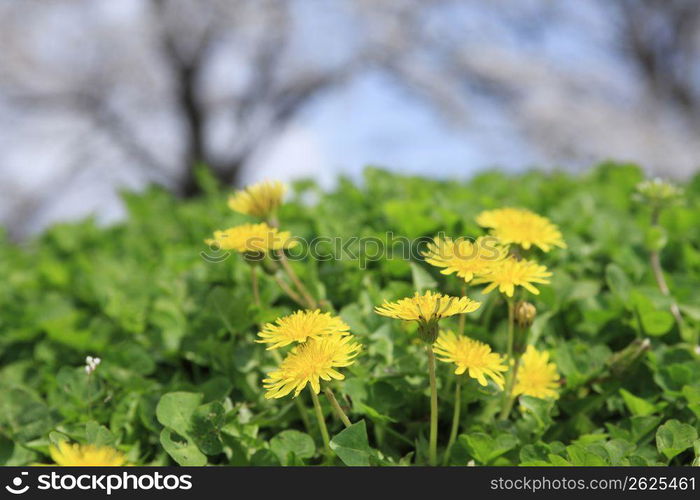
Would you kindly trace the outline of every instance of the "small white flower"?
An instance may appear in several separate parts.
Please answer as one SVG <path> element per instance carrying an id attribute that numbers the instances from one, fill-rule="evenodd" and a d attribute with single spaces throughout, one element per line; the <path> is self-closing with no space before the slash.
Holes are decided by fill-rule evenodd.
<path id="1" fill-rule="evenodd" d="M 98 357 L 87 356 L 85 361 L 86 363 L 85 370 L 88 375 L 90 375 L 96 370 L 97 366 L 101 363 L 101 359 Z"/>

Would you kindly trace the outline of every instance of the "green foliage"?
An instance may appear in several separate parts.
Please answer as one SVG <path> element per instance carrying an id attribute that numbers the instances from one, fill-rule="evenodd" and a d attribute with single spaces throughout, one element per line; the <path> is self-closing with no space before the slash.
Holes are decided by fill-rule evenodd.
<path id="1" fill-rule="evenodd" d="M 492 465 L 494 460 L 516 447 L 518 443 L 517 437 L 509 433 L 504 432 L 498 433 L 493 437 L 483 432 L 475 432 L 465 435 L 461 435 L 459 439 L 462 441 L 468 452 L 478 465 Z"/>
<path id="2" fill-rule="evenodd" d="M 316 448 L 313 440 L 308 434 L 294 430 L 285 430 L 270 440 L 270 447 L 282 464 L 289 465 L 297 465 L 297 459 L 308 459 L 314 456 Z"/>
<path id="3" fill-rule="evenodd" d="M 668 421 L 658 428 L 656 435 L 657 448 L 669 460 L 689 448 L 692 447 L 698 436 L 697 430 L 692 425 L 681 423 L 677 420 L 673 419 Z"/>
<path id="4" fill-rule="evenodd" d="M 369 445 L 365 421 L 363 419 L 338 433 L 331 441 L 331 447 L 346 466 L 366 466 L 370 465 L 370 459 L 372 451 Z"/>
<path id="5" fill-rule="evenodd" d="M 283 228 L 301 237 L 366 237 L 392 246 L 393 258 L 376 257 L 376 248 L 353 241 L 345 249 L 321 243 L 330 258 L 291 262 L 303 282 L 349 324 L 364 348 L 356 364 L 344 370 L 346 379 L 332 384 L 353 425 L 346 430 L 323 398 L 336 465 L 424 465 L 427 452 L 428 393 L 427 364 L 414 326 L 374 315 L 373 306 L 428 288 L 459 295 L 462 283 L 423 263 L 417 251 L 403 260 L 397 239 L 431 237 L 440 231 L 451 237 L 483 235 L 473 219 L 481 210 L 506 206 L 526 207 L 548 217 L 561 228 L 569 248 L 531 254 L 553 271 L 552 284 L 540 286 L 540 296 L 526 296 L 538 309 L 530 341 L 549 351 L 563 378 L 558 401 L 519 397 L 508 421 L 497 421 L 496 393 L 471 381 L 463 386 L 460 431 L 447 462 L 453 465 L 689 465 L 696 459 L 700 421 L 700 365 L 694 344 L 700 325 L 700 177 L 683 186 L 684 203 L 670 205 L 661 213 L 660 228 L 650 228 L 650 208 L 632 197 L 644 174 L 635 166 L 604 164 L 578 177 L 560 172 L 508 175 L 492 170 L 465 182 L 400 176 L 370 167 L 359 185 L 342 178 L 331 192 L 323 192 L 311 181 L 300 182 L 278 215 Z M 51 227 L 31 241 L 15 245 L 0 235 L 0 449 L 0 466 L 48 462 L 48 446 L 60 440 L 115 446 L 133 463 L 149 465 L 313 465 L 323 463 L 322 442 L 305 390 L 298 398 L 311 424 L 306 426 L 292 398 L 265 400 L 261 380 L 277 361 L 254 340 L 258 325 L 298 308 L 278 287 L 272 275 L 260 273 L 261 308 L 254 304 L 248 266 L 237 256 L 212 252 L 203 242 L 214 230 L 253 220 L 230 211 L 226 205 L 228 190 L 218 187 L 202 168 L 198 173 L 207 195 L 183 201 L 158 188 L 124 196 L 125 221 L 104 228 L 91 219 Z M 484 296 L 476 286 L 467 293 L 484 305 L 467 319 L 467 333 L 503 353 L 506 342 L 506 306 L 496 291 Z M 454 368 L 438 363 L 440 454 L 446 445 L 453 407 Z M 648 249 L 658 250 L 673 298 L 661 294 L 649 265 Z M 89 378 L 83 370 L 86 355 L 99 356 L 103 362 Z M 675 300 L 686 322 L 682 332 L 669 311 Z M 457 319 L 448 319 L 442 326 L 457 329 Z"/>

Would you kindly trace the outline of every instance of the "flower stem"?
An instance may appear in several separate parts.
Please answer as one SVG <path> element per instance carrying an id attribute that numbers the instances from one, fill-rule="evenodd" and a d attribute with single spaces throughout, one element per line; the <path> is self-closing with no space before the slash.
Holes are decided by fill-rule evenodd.
<path id="1" fill-rule="evenodd" d="M 508 316 L 507 337 L 507 363 L 513 362 L 513 368 L 508 373 L 502 403 L 501 412 L 499 416 L 499 420 L 505 420 L 508 416 L 512 407 L 513 403 L 511 395 L 515 379 L 518 364 L 518 360 L 514 360 L 514 299 L 511 297 L 507 297 Z"/>
<path id="2" fill-rule="evenodd" d="M 454 407 L 451 431 L 447 447 L 446 448 L 443 459 L 443 466 L 448 464 L 452 447 L 456 439 L 458 432 L 460 420 L 461 404 L 461 376 L 457 376 L 456 380 L 454 400 Z"/>
<path id="3" fill-rule="evenodd" d="M 664 276 L 660 260 L 660 254 L 658 250 L 654 250 L 650 252 L 650 263 L 655 280 L 659 289 L 664 296 L 670 296 L 670 290 Z M 670 309 L 679 329 L 682 331 L 684 323 L 678 304 L 673 300 L 670 306 Z M 652 209 L 651 218 L 651 227 L 659 227 L 660 225 L 659 221 L 661 212 L 661 207 L 657 206 Z"/>
<path id="4" fill-rule="evenodd" d="M 330 446 L 330 439 L 328 431 L 326 425 L 322 409 L 317 395 L 313 389 L 311 389 L 311 393 L 315 411 L 319 427 L 323 441 L 324 445 L 324 452 L 328 460 L 332 459 L 333 454 L 332 450 Z"/>
<path id="5" fill-rule="evenodd" d="M 251 265 L 251 279 L 252 291 L 255 305 L 259 308 L 261 307 L 260 295 L 259 290 L 259 283 L 257 269 L 257 265 Z"/>
<path id="6" fill-rule="evenodd" d="M 508 378 L 506 387 L 504 391 L 504 400 L 502 408 L 498 419 L 502 421 L 508 418 L 513 406 L 515 399 L 512 394 L 515 383 L 520 362 L 520 356 L 514 362 L 514 364 L 512 372 Z"/>
<path id="7" fill-rule="evenodd" d="M 315 299 L 310 294 L 293 269 L 283 251 L 279 250 L 277 253 L 283 268 L 298 291 L 304 299 L 310 309 L 316 309 L 318 305 Z"/>
<path id="8" fill-rule="evenodd" d="M 295 302 L 300 306 L 305 308 L 307 305 L 299 295 L 291 289 L 287 283 L 282 280 L 279 276 L 275 275 L 274 274 L 274 278 L 279 287 Z"/>
<path id="9" fill-rule="evenodd" d="M 466 314 L 460 314 L 459 317 L 459 333 L 460 335 L 464 335 L 466 319 Z M 467 288 L 466 284 L 462 286 L 461 290 L 461 294 L 464 298 L 465 297 L 467 292 Z"/>
<path id="10" fill-rule="evenodd" d="M 92 373 L 88 373 L 87 376 L 87 388 L 88 412 L 88 416 L 89 420 L 92 420 L 92 407 L 93 403 L 92 399 L 92 392 L 91 379 Z"/>
<path id="11" fill-rule="evenodd" d="M 652 251 L 650 254 L 650 263 L 657 285 L 664 296 L 670 296 L 670 291 L 664 276 L 660 261 L 660 256 L 658 251 Z M 678 306 L 675 300 L 671 303 L 670 310 L 679 328 L 682 328 L 683 324 L 683 320 Z"/>
<path id="12" fill-rule="evenodd" d="M 509 360 L 513 358 L 514 336 L 514 300 L 512 297 L 508 297 L 507 300 L 508 315 L 507 338 L 507 353 Z"/>
<path id="13" fill-rule="evenodd" d="M 352 424 L 340 405 L 337 400 L 331 388 L 327 386 L 324 391 L 328 399 L 336 413 L 339 419 L 342 421 L 346 428 L 351 426 Z"/>
<path id="14" fill-rule="evenodd" d="M 432 345 L 428 344 L 426 347 L 426 351 L 428 356 L 428 361 L 430 385 L 430 393 L 431 391 L 430 402 L 431 409 L 430 422 L 429 449 L 429 465 L 433 466 L 437 466 L 437 444 L 438 410 L 438 406 L 436 382 L 436 373 L 435 358 Z"/>

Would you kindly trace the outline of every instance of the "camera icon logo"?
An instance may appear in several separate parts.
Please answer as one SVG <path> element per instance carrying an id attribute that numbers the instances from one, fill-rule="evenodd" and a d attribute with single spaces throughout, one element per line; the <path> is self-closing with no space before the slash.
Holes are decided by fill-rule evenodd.
<path id="1" fill-rule="evenodd" d="M 23 476 L 28 476 L 28 472 L 21 472 L 21 475 L 16 477 L 12 479 L 12 485 L 6 485 L 5 487 L 7 491 L 11 493 L 16 495 L 23 494 L 29 490 L 29 484 L 22 487 L 23 481 Z"/>

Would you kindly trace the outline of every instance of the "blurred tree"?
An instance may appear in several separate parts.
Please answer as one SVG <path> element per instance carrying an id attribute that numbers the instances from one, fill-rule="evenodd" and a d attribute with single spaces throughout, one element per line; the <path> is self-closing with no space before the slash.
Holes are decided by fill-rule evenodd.
<path id="1" fill-rule="evenodd" d="M 3 92 L 10 102 L 33 113 L 43 111 L 71 113 L 88 120 L 100 140 L 105 138 L 148 177 L 188 197 L 197 193 L 192 170 L 196 163 L 207 163 L 223 183 L 235 183 L 243 165 L 262 143 L 286 124 L 299 110 L 320 92 L 347 79 L 363 61 L 364 54 L 352 54 L 344 62 L 324 67 L 290 58 L 296 28 L 292 12 L 294 2 L 283 0 L 147 0 L 134 7 L 142 13 L 115 21 L 92 0 L 24 2 L 5 7 L 5 21 L 13 30 L 3 38 L 14 50 L 7 53 L 12 59 L 3 72 Z M 31 46 L 39 36 L 22 28 L 33 16 L 44 22 L 62 23 L 81 30 L 53 43 L 64 43 L 67 50 L 55 55 Z M 174 155 L 161 151 L 162 135 L 139 127 L 145 111 L 174 118 L 172 142 L 177 150 Z M 214 85 L 207 79 L 215 73 Z M 83 146 L 90 146 L 90 138 L 86 138 Z M 119 16 L 118 7 L 110 15 Z M 301 68 L 286 67 L 301 63 Z M 54 9 L 51 13 L 37 9 Z"/>
<path id="2" fill-rule="evenodd" d="M 655 98 L 667 102 L 697 123 L 700 118 L 700 80 L 697 75 L 700 70 L 700 3 L 696 0 L 622 0 L 617 2 L 606 2 L 611 8 L 616 9 L 620 27 L 618 32 L 619 46 L 629 57 Z"/>
<path id="3" fill-rule="evenodd" d="M 237 184 L 243 169 L 313 103 L 356 78 L 378 72 L 439 112 L 459 130 L 474 122 L 474 110 L 488 100 L 519 133 L 532 156 L 547 163 L 582 164 L 608 157 L 642 160 L 660 170 L 696 166 L 700 143 L 695 129 L 700 115 L 698 68 L 700 2 L 693 0 L 633 0 L 577 2 L 492 0 L 333 0 L 40 0 L 0 3 L 0 118 L 6 131 L 0 139 L 13 147 L 21 137 L 31 149 L 39 145 L 56 158 L 51 172 L 31 172 L 37 182 L 29 195 L 4 175 L 0 195 L 13 202 L 8 219 L 13 231 L 21 233 L 45 202 L 89 169 L 118 178 L 113 184 L 124 184 L 127 177 L 161 184 L 186 197 L 198 194 L 192 170 L 197 163 L 206 163 L 224 184 Z M 573 51 L 575 42 L 595 54 Z"/>
<path id="4" fill-rule="evenodd" d="M 187 197 L 199 192 L 193 175 L 195 164 L 206 163 L 224 184 L 235 184 L 248 160 L 265 145 L 319 95 L 364 72 L 380 68 L 400 74 L 403 67 L 398 58 L 407 56 L 411 27 L 418 26 L 424 8 L 416 1 L 401 2 L 390 10 L 395 17 L 389 27 L 363 24 L 363 16 L 372 15 L 372 4 L 359 0 L 341 0 L 332 6 L 304 0 L 151 0 L 117 3 L 88 0 L 31 0 L 2 4 L 0 13 L 4 64 L 0 76 L 2 102 L 38 122 L 63 119 L 63 125 L 51 135 L 71 144 L 65 163 L 85 158 L 86 150 L 98 150 L 103 161 L 107 150 L 146 179 L 160 183 Z M 302 18 L 309 8 L 322 8 L 347 15 L 350 38 L 327 50 L 322 46 L 314 46 L 314 19 Z M 21 199 L 21 206 L 13 209 L 16 226 L 24 213 L 29 217 L 50 186 L 81 174 L 81 168 L 57 168 L 46 185 L 36 190 L 39 196 Z M 62 39 L 49 39 L 48 34 L 62 33 Z M 436 85 L 425 78 L 422 86 Z M 427 1 L 426 8 L 442 1 Z"/>

